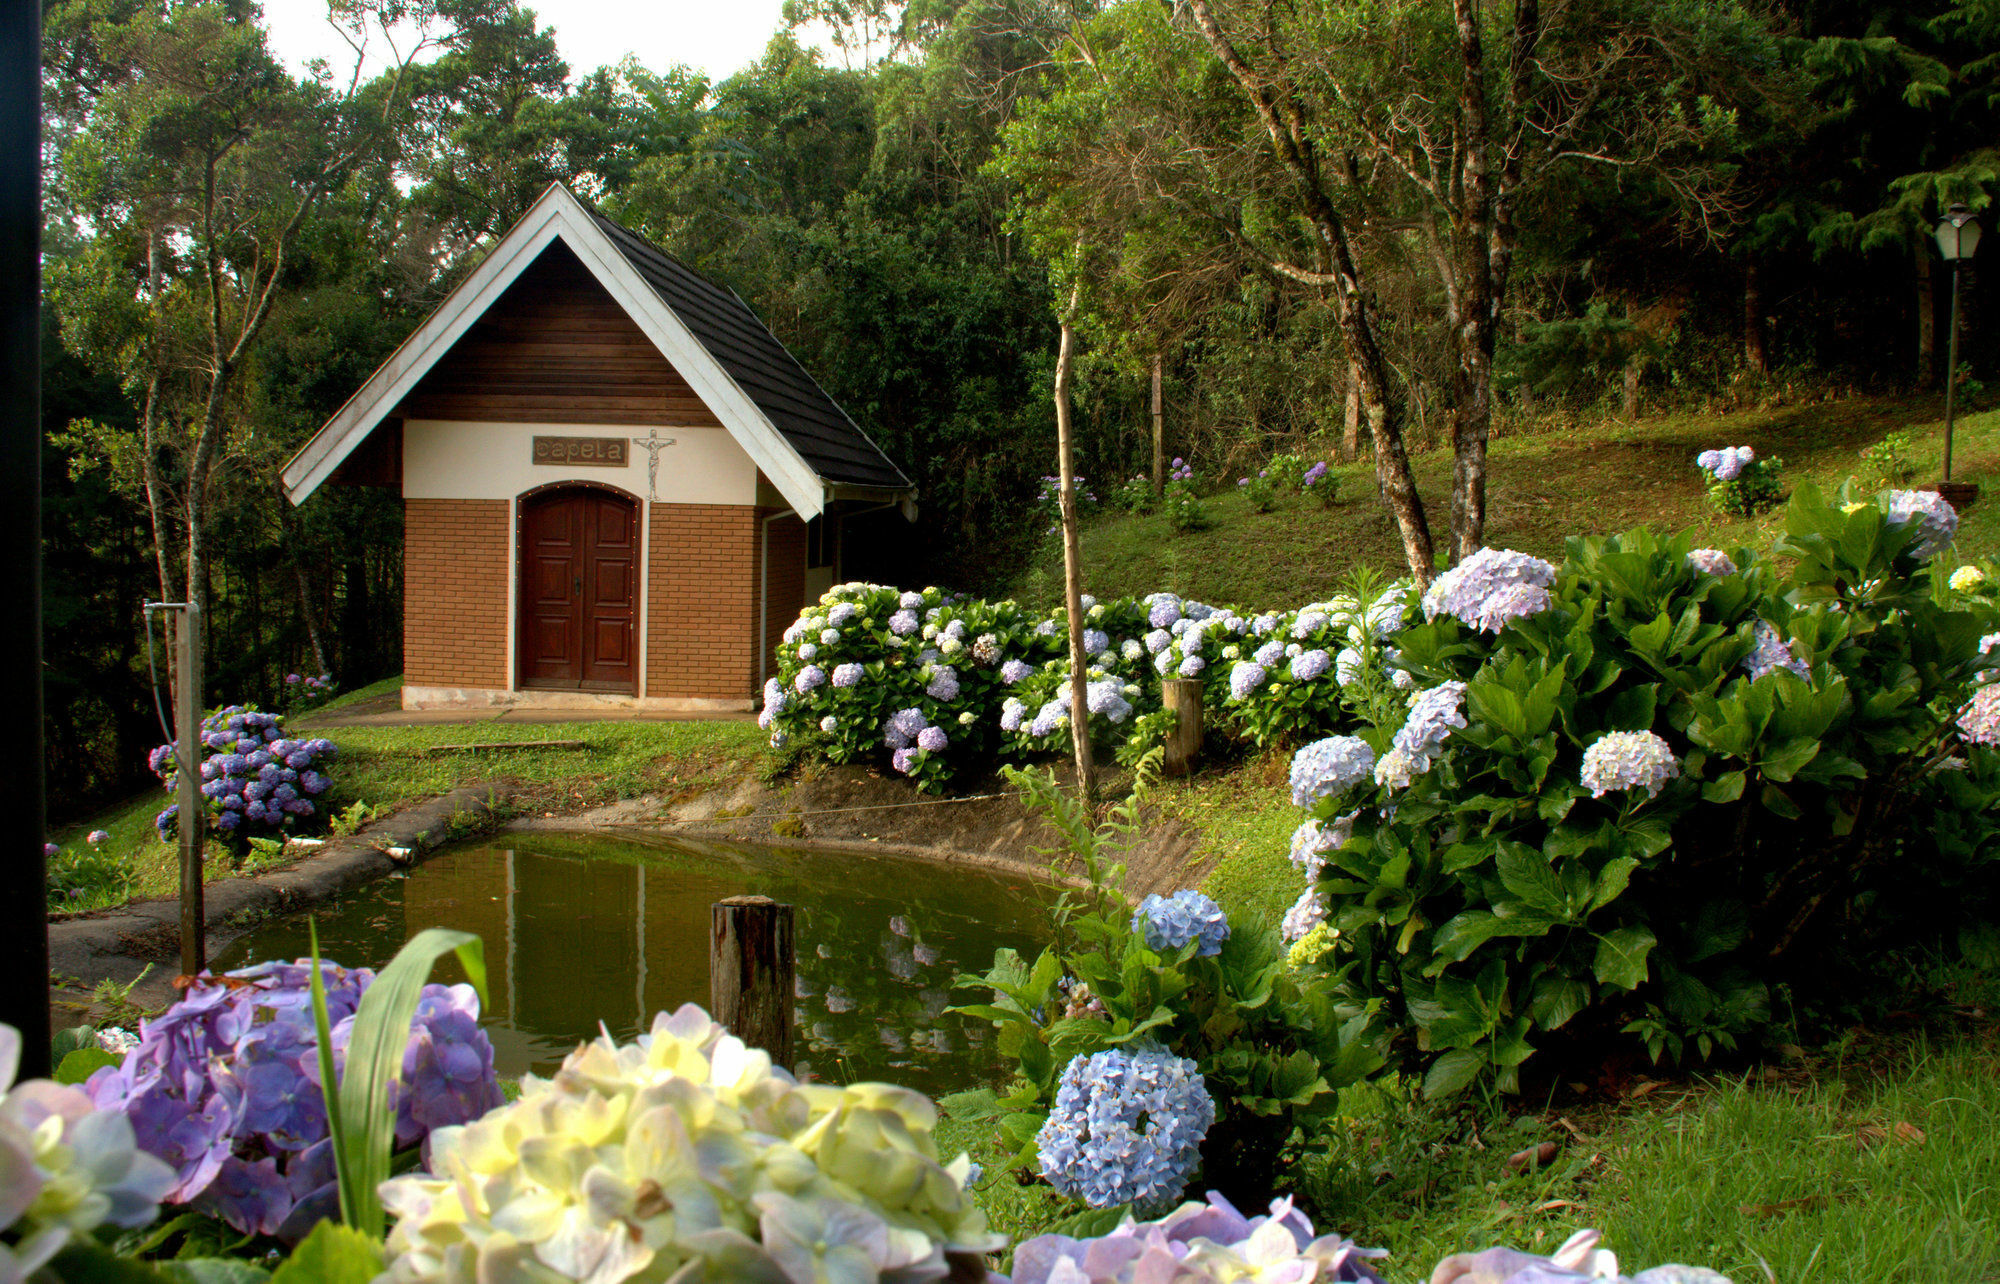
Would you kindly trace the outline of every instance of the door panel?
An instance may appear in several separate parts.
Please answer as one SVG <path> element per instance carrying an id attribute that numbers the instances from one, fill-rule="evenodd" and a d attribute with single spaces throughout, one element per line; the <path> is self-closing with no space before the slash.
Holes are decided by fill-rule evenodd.
<path id="1" fill-rule="evenodd" d="M 578 488 L 550 491 L 522 501 L 518 641 L 519 682 L 522 687 L 636 693 L 637 503 L 611 492 Z"/>

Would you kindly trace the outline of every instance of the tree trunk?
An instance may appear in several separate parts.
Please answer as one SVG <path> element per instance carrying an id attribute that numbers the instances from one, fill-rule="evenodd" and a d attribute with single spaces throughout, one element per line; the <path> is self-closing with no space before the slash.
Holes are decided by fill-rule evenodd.
<path id="1" fill-rule="evenodd" d="M 1301 109 L 1295 100 L 1280 102 L 1274 82 L 1248 65 L 1220 27 L 1207 0 L 1190 0 L 1190 9 L 1206 41 L 1253 104 L 1270 140 L 1275 158 L 1293 180 L 1301 207 L 1318 240 L 1314 254 L 1324 254 L 1334 273 L 1342 299 L 1337 312 L 1349 360 L 1361 375 L 1361 399 L 1371 432 L 1378 483 L 1397 520 L 1409 569 L 1420 586 L 1427 586 L 1433 576 L 1433 543 L 1402 440 L 1400 417 L 1392 401 L 1386 363 L 1368 313 L 1362 279 L 1338 211 L 1324 185 L 1310 134 L 1292 130 L 1286 120 L 1297 119 Z"/>
<path id="2" fill-rule="evenodd" d="M 1461 62 L 1459 115 L 1462 139 L 1456 224 L 1459 315 L 1453 318 L 1458 360 L 1454 366 L 1452 544 L 1451 558 L 1454 564 L 1478 551 L 1484 543 L 1486 460 L 1492 413 L 1492 369 L 1498 301 L 1494 267 L 1494 191 L 1488 156 L 1491 129 L 1487 111 L 1483 43 L 1474 0 L 1453 0 Z"/>
<path id="3" fill-rule="evenodd" d="M 1917 296 L 1916 301 L 1917 329 L 1916 381 L 1919 388 L 1929 388 L 1935 383 L 1937 370 L 1935 276 L 1929 235 L 1919 235 L 1915 244 Z"/>
<path id="4" fill-rule="evenodd" d="M 1094 775 L 1087 700 L 1088 658 L 1084 644 L 1085 619 L 1082 604 L 1080 541 L 1075 489 L 1072 418 L 1070 396 L 1075 344 L 1074 318 L 1081 287 L 1074 287 L 1061 319 L 1060 343 L 1054 383 L 1054 399 L 1058 431 L 1060 492 L 1059 498 L 1064 550 L 1065 596 L 1071 666 L 1070 690 L 1071 734 L 1077 770 L 1077 788 L 1087 801 L 1094 799 Z"/>
<path id="5" fill-rule="evenodd" d="M 1151 471 L 1155 499 L 1163 499 L 1165 478 L 1163 391 L 1163 355 L 1155 352 L 1151 367 L 1151 386 L 1152 460 Z"/>
<path id="6" fill-rule="evenodd" d="M 1634 420 L 1638 417 L 1640 385 L 1644 359 L 1640 353 L 1634 353 L 1626 360 L 1622 377 L 1622 417 L 1628 420 Z"/>
<path id="7" fill-rule="evenodd" d="M 1746 364 L 1755 375 L 1763 376 L 1769 372 L 1769 356 L 1764 325 L 1764 310 L 1762 294 L 1760 264 L 1753 258 L 1746 262 L 1744 285 L 1744 353 Z"/>
<path id="8" fill-rule="evenodd" d="M 1344 398 L 1343 427 L 1341 454 L 1343 460 L 1350 461 L 1358 457 L 1360 445 L 1361 408 L 1360 393 L 1360 378 L 1358 367 L 1350 360 L 1347 370 L 1347 381 Z"/>

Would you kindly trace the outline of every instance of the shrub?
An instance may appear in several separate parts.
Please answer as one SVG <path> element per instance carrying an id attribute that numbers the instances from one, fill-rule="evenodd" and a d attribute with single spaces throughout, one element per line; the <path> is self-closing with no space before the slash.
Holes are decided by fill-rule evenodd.
<path id="1" fill-rule="evenodd" d="M 1776 504 L 1782 498 L 1779 477 L 1783 462 L 1776 457 L 1758 458 L 1752 447 L 1742 446 L 1700 452 L 1696 460 L 1697 467 L 1709 475 L 1707 494 L 1710 504 L 1721 512 L 1747 517 Z"/>
<path id="2" fill-rule="evenodd" d="M 120 1111 L 136 1131 L 138 1147 L 167 1164 L 174 1174 L 163 1202 L 193 1205 L 246 1234 L 273 1234 L 294 1241 L 338 1207 L 335 1167 L 318 1062 L 319 1041 L 310 1000 L 311 962 L 266 963 L 219 976 L 194 977 L 183 998 L 144 1024 L 141 1041 L 118 1065 L 96 1071 L 86 1087 L 98 1109 Z M 435 1130 L 475 1120 L 501 1102 L 490 1040 L 478 1024 L 478 1002 L 471 986 L 424 985 L 395 1093 L 396 1144 L 415 1148 Z M 336 1065 L 344 1064 L 361 997 L 376 978 L 373 970 L 321 965 Z"/>
<path id="3" fill-rule="evenodd" d="M 81 849 L 61 848 L 48 861 L 46 868 L 47 903 L 51 911 L 84 910 L 122 902 L 128 898 L 133 869 L 125 857 L 91 847 Z"/>
<path id="4" fill-rule="evenodd" d="M 1238 487 L 1245 496 L 1253 510 L 1259 513 L 1268 513 L 1277 507 L 1279 490 L 1266 472 L 1260 472 L 1254 476 L 1239 478 Z"/>
<path id="5" fill-rule="evenodd" d="M 1895 431 L 1887 434 L 1879 441 L 1861 450 L 1859 456 L 1864 468 L 1864 482 L 1877 489 L 1889 489 L 1906 484 L 1915 474 L 1915 466 L 1909 455 L 1911 440 L 1908 431 Z"/>
<path id="6" fill-rule="evenodd" d="M 1304 490 L 1303 479 L 1308 469 L 1306 461 L 1299 455 L 1291 453 L 1281 453 L 1271 457 L 1267 462 L 1263 473 L 1282 494 Z"/>
<path id="7" fill-rule="evenodd" d="M 285 705 L 287 714 L 295 714 L 309 711 L 324 705 L 333 698 L 338 691 L 329 674 L 305 675 L 290 673 L 285 676 Z"/>
<path id="8" fill-rule="evenodd" d="M 1041 478 L 1034 506 L 1035 521 L 1043 527 L 1047 538 L 1059 540 L 1061 531 L 1061 478 L 1056 476 L 1045 476 Z M 1079 518 L 1089 515 L 1098 505 L 1098 499 L 1086 484 L 1086 478 L 1078 476 L 1074 478 L 1076 504 Z"/>
<path id="9" fill-rule="evenodd" d="M 283 736 L 282 716 L 258 711 L 254 705 L 232 705 L 216 711 L 203 721 L 202 791 L 211 828 L 220 834 L 244 839 L 286 832 L 319 813 L 319 800 L 333 784 L 326 771 L 337 755 L 337 747 L 327 739 L 294 740 Z M 170 795 L 177 787 L 178 742 L 156 747 L 149 756 L 149 766 L 163 781 Z M 160 812 L 154 821 L 163 841 L 171 839 L 178 826 L 178 803 Z"/>
<path id="10" fill-rule="evenodd" d="M 1337 478 L 1332 475 L 1325 461 L 1318 461 L 1301 476 L 1300 485 L 1302 492 L 1317 498 L 1324 507 L 1331 508 L 1337 500 Z"/>
<path id="11" fill-rule="evenodd" d="M 1118 509 L 1133 514 L 1146 514 L 1154 511 L 1158 501 L 1150 479 L 1143 475 L 1136 475 L 1119 484 L 1113 492 L 1111 502 Z"/>
<path id="12" fill-rule="evenodd" d="M 1426 1091 L 1442 1096 L 1488 1078 L 1509 1089 L 1538 1048 L 1636 1035 L 1655 1057 L 1704 1057 L 1755 1033 L 1769 1020 L 1773 981 L 1807 1002 L 1836 993 L 1854 973 L 1835 964 L 1951 933 L 1991 915 L 1999 764 L 1969 689 L 2000 611 L 1936 592 L 1928 561 L 1951 522 L 1934 496 L 1833 504 L 1802 486 L 1777 551 L 1796 568 L 1641 532 L 1574 540 L 1560 569 L 1516 554 L 1483 554 L 1437 580 L 1424 600 L 1426 620 L 1398 634 L 1396 664 L 1425 689 L 1359 733 L 1378 757 L 1370 780 L 1314 799 L 1300 839 L 1318 876 L 1299 917 L 1331 924 L 1356 998 L 1382 1004 L 1409 1060 L 1427 1063 Z"/>
<path id="13" fill-rule="evenodd" d="M 1295 1134 L 1335 1109 L 1338 1087 L 1358 1081 L 1383 1065 L 1370 1006 L 1345 1006 L 1338 998 L 1343 969 L 1291 970 L 1275 930 L 1251 917 L 1231 919 L 1224 930 L 1212 902 L 1192 892 L 1133 911 L 1115 891 L 1124 874 L 1115 853 L 1135 839 L 1140 828 L 1137 798 L 1120 806 L 1101 824 L 1047 773 L 1009 771 L 1009 777 L 1055 825 L 1064 847 L 1043 853 L 1083 874 L 1084 890 L 1063 895 L 1053 910 L 1057 941 L 1031 963 L 1004 949 L 978 984 L 990 992 L 990 1001 L 957 1009 L 995 1023 L 998 1048 L 1017 1063 L 1017 1077 L 1002 1093 L 981 1090 L 946 1099 L 954 1116 L 997 1119 L 1016 1151 L 1007 1166 L 1033 1165 L 1045 1172 L 1074 1158 L 1072 1145 L 1046 1157 L 1040 1147 L 1071 1065 L 1111 1049 L 1148 1050 L 1192 1062 L 1205 1084 L 1215 1122 L 1199 1146 L 1204 1179 L 1234 1198 L 1267 1199 L 1296 1155 Z M 1088 1198 L 1138 1190 L 1134 1178 L 1115 1172 L 1078 1188 Z M 1161 1163 L 1178 1152 L 1177 1120 L 1196 1108 L 1191 1102 L 1151 1123 L 1153 1132 L 1175 1133 L 1173 1143 L 1161 1140 Z"/>

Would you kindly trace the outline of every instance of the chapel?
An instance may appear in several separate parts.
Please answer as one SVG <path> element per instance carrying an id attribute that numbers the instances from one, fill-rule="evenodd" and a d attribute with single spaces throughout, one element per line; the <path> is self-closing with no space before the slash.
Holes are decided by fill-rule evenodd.
<path id="1" fill-rule="evenodd" d="M 283 485 L 295 505 L 330 483 L 394 487 L 404 505 L 404 708 L 603 707 L 697 712 L 749 710 L 783 631 L 805 604 L 842 578 L 843 548 L 855 518 L 892 509 L 914 521 L 916 491 L 905 474 L 822 388 L 740 298 L 594 210 L 566 187 L 554 183 L 476 267 L 283 468 Z"/>

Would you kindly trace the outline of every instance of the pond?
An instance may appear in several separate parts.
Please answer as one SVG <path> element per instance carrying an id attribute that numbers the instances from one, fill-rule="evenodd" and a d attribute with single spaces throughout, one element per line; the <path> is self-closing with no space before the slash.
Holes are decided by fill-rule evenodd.
<path id="1" fill-rule="evenodd" d="M 622 1041 L 649 1027 L 653 1014 L 691 1001 L 707 1005 L 710 904 L 727 896 L 757 892 L 796 905 L 798 1062 L 800 1071 L 830 1081 L 887 1080 L 935 1095 L 993 1081 L 1006 1073 L 987 1024 L 944 1011 L 949 1004 L 983 1001 L 978 991 L 951 991 L 954 975 L 989 967 L 996 947 L 1013 947 L 1031 959 L 1047 940 L 1045 886 L 1032 880 L 884 855 L 560 834 L 526 834 L 441 852 L 411 871 L 383 879 L 315 912 L 323 957 L 351 966 L 382 966 L 411 934 L 435 925 L 475 932 L 484 939 L 490 1001 L 484 1018 L 502 1075 L 551 1072 L 577 1043 L 596 1036 L 600 1022 Z M 213 960 L 216 971 L 310 954 L 306 915 L 257 927 Z M 434 979 L 462 981 L 454 958 L 439 962 Z"/>

